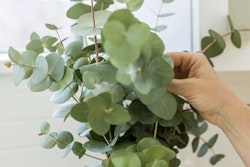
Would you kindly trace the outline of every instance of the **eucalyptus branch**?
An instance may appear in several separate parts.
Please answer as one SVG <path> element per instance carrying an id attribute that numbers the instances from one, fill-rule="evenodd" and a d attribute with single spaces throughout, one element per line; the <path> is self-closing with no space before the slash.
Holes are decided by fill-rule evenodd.
<path id="1" fill-rule="evenodd" d="M 66 55 L 67 55 L 66 50 L 63 43 L 60 35 L 57 29 L 55 30 L 59 40 L 60 40 L 60 43 L 62 47 L 65 54 Z"/>
<path id="2" fill-rule="evenodd" d="M 209 48 L 213 46 L 217 41 L 218 40 L 214 40 L 206 46 L 202 51 L 202 53 L 206 52 Z M 234 33 L 235 32 L 231 31 L 226 33 L 220 36 L 224 37 L 223 38 Z M 250 29 L 245 28 L 243 29 L 238 29 L 239 32 L 250 31 Z"/>
<path id="3" fill-rule="evenodd" d="M 46 134 L 48 135 L 56 141 L 57 141 L 67 147 L 70 145 L 58 139 L 54 136 L 48 133 Z M 92 158 L 102 161 L 104 160 L 102 159 L 97 157 L 84 153 L 84 155 L 85 155 Z M 71 149 L 77 152 L 82 152 L 80 150 L 73 148 Z M 47 133 L 41 133 L 43 134 L 39 134 L 39 135 L 43 135 Z"/>
<path id="4" fill-rule="evenodd" d="M 155 140 L 157 136 L 158 126 L 159 122 L 158 121 L 155 123 L 154 134 L 154 138 Z"/>
<path id="5" fill-rule="evenodd" d="M 98 44 L 96 34 L 94 37 L 95 48 L 96 56 L 96 62 L 99 62 L 99 57 L 98 48 Z M 94 2 L 93 1 L 95 0 L 91 0 L 91 10 L 93 23 L 93 27 L 96 28 L 95 18 L 94 9 Z"/>

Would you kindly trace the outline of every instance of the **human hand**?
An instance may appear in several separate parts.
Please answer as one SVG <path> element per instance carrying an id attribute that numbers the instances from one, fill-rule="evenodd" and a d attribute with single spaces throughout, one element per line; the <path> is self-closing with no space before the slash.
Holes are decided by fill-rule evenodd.
<path id="1" fill-rule="evenodd" d="M 228 108 L 232 109 L 232 104 L 242 103 L 236 96 L 228 87 L 219 77 L 211 66 L 206 57 L 201 53 L 195 53 L 181 52 L 179 53 L 168 53 L 167 55 L 173 59 L 175 65 L 174 67 L 175 77 L 167 87 L 169 91 L 175 94 L 180 95 L 187 99 L 190 104 L 199 111 L 203 118 L 211 123 L 219 126 L 223 122 L 224 116 L 228 110 Z"/>

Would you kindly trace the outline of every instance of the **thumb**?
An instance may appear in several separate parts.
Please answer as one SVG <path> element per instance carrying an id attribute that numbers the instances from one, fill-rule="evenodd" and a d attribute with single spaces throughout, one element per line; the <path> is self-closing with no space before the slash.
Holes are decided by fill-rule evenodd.
<path id="1" fill-rule="evenodd" d="M 190 89 L 193 89 L 192 82 L 190 80 L 192 79 L 173 79 L 167 86 L 167 90 L 172 93 L 178 95 L 180 95 L 184 97 L 187 97 L 189 92 L 193 90 Z"/>

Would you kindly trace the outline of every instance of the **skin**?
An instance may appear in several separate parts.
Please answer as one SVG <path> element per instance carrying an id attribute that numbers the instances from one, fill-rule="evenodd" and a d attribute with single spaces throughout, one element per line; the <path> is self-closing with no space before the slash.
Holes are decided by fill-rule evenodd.
<path id="1" fill-rule="evenodd" d="M 237 97 L 232 91 L 221 79 L 216 73 L 209 63 L 206 57 L 201 53 L 174 52 L 176 53 L 168 53 L 167 55 L 173 59 L 175 65 L 174 69 L 175 75 L 175 79 L 173 79 L 167 87 L 169 92 L 182 96 L 188 100 L 190 104 L 194 106 L 207 121 L 221 128 L 231 142 L 237 152 L 246 166 L 250 167 L 250 108 Z"/>

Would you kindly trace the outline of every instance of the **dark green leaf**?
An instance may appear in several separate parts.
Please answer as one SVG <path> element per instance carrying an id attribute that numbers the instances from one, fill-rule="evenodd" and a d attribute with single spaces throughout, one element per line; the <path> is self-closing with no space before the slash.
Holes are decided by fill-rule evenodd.
<path id="1" fill-rule="evenodd" d="M 71 116 L 76 120 L 80 122 L 85 122 L 89 121 L 87 119 L 87 117 L 89 113 L 87 104 L 84 102 L 80 102 L 82 103 L 79 103 L 73 106 L 70 111 Z"/>
<path id="2" fill-rule="evenodd" d="M 222 154 L 215 154 L 217 155 L 213 155 L 210 159 L 210 163 L 213 165 L 214 165 L 218 162 L 223 158 L 224 158 L 224 155 Z"/>
<path id="3" fill-rule="evenodd" d="M 154 115 L 146 106 L 147 105 L 145 105 L 138 100 L 136 100 L 132 102 L 129 106 L 129 111 L 132 117 L 133 117 L 140 122 L 144 124 L 152 124 L 159 120 L 159 118 Z"/>
<path id="4" fill-rule="evenodd" d="M 224 40 L 222 36 L 218 33 L 213 30 L 211 30 L 210 28 L 209 33 L 214 40 L 216 40 L 216 41 L 218 45 L 221 49 L 225 49 L 225 47 L 226 45 Z"/>
<path id="5" fill-rule="evenodd" d="M 99 135 L 105 135 L 108 131 L 110 127 L 110 124 L 105 121 L 102 117 L 98 117 L 92 114 L 89 114 L 88 116 L 88 120 L 91 127 L 92 127 L 93 131 Z"/>
<path id="6" fill-rule="evenodd" d="M 238 30 L 234 30 L 232 34 L 231 35 L 231 40 L 235 47 L 240 48 L 241 48 L 241 36 L 239 31 Z"/>
<path id="7" fill-rule="evenodd" d="M 73 148 L 72 149 L 73 153 L 79 157 L 80 158 L 84 155 L 86 151 L 83 146 L 80 142 L 74 142 Z"/>
<path id="8" fill-rule="evenodd" d="M 214 136 L 209 139 L 208 144 L 209 148 L 212 148 L 216 142 L 218 138 L 218 134 L 215 134 Z"/>
<path id="9" fill-rule="evenodd" d="M 199 137 L 195 137 L 192 142 L 192 149 L 193 153 L 195 153 L 197 149 L 199 144 L 199 140 L 200 138 Z"/>
<path id="10" fill-rule="evenodd" d="M 114 132 L 114 136 L 118 136 L 123 133 L 124 133 L 129 129 L 130 129 L 131 126 L 127 123 L 123 123 L 125 124 L 120 124 L 116 126 Z"/>
<path id="11" fill-rule="evenodd" d="M 209 58 L 210 58 L 220 55 L 223 51 L 223 49 L 219 46 L 217 42 L 214 43 L 214 39 L 211 37 L 207 37 L 209 36 L 202 38 L 201 43 L 201 47 L 203 51 L 206 48 L 206 51 L 203 53 Z M 210 46 L 210 44 L 212 43 L 214 44 Z M 205 47 L 209 46 L 211 47 L 207 48 Z"/>
<path id="12" fill-rule="evenodd" d="M 227 16 L 230 28 L 231 31 L 233 32 L 235 29 L 232 21 L 230 15 L 228 15 L 228 18 Z"/>

